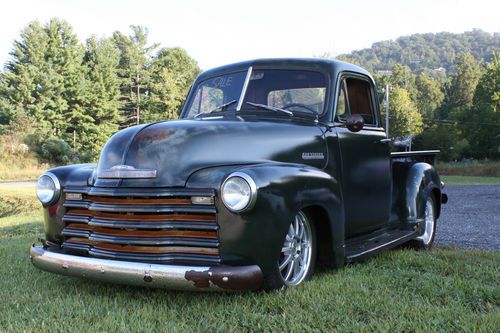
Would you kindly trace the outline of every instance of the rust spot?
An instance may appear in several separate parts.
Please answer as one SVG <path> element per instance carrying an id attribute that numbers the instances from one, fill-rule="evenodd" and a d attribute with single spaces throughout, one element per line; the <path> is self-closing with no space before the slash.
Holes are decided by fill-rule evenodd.
<path id="1" fill-rule="evenodd" d="M 174 132 L 166 129 L 165 128 L 149 127 L 139 132 L 135 138 L 135 140 L 144 141 L 161 141 L 166 139 L 172 135 L 174 134 Z"/>
<path id="2" fill-rule="evenodd" d="M 208 288 L 211 283 L 223 289 L 236 291 L 253 290 L 260 288 L 263 281 L 263 276 L 259 267 L 255 265 L 250 266 L 220 267 L 211 267 L 209 270 L 203 271 L 190 270 L 185 273 L 186 280 L 193 282 L 195 287 L 202 288 Z"/>

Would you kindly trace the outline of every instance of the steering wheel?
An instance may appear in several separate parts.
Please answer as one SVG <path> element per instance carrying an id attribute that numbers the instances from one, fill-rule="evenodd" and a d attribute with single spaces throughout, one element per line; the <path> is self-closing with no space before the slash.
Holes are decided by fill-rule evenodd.
<path id="1" fill-rule="evenodd" d="M 289 104 L 282 107 L 282 109 L 286 109 L 285 110 L 289 108 L 298 107 L 305 109 L 315 114 L 317 114 L 317 112 L 315 110 L 308 106 L 300 103 L 291 103 L 293 104 Z"/>

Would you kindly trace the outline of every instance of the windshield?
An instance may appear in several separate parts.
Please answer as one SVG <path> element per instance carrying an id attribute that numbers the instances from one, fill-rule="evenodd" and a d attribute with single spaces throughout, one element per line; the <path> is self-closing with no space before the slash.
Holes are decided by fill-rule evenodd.
<path id="1" fill-rule="evenodd" d="M 257 112 L 269 112 L 270 108 L 266 109 L 261 106 L 268 106 L 272 108 L 286 110 L 292 113 L 302 112 L 317 115 L 323 113 L 326 93 L 327 81 L 324 74 L 315 71 L 295 70 L 253 70 L 227 74 L 208 79 L 199 83 L 188 104 L 188 113 L 184 116 L 189 118 L 206 116 L 229 110 L 243 112 L 251 110 Z M 246 77 L 249 71 L 251 73 L 246 91 L 243 91 Z M 243 103 L 239 103 L 243 92 L 244 96 Z M 241 109 L 237 110 L 239 104 Z"/>

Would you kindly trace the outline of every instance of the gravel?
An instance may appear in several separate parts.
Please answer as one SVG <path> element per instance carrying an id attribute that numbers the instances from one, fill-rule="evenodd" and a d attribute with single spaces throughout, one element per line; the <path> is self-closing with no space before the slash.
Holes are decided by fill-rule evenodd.
<path id="1" fill-rule="evenodd" d="M 491 250 L 500 250 L 500 185 L 450 185 L 445 187 L 444 192 L 448 195 L 449 199 L 448 203 L 442 206 L 441 216 L 438 221 L 435 242 L 436 245 L 448 245 L 464 248 L 477 248 Z"/>

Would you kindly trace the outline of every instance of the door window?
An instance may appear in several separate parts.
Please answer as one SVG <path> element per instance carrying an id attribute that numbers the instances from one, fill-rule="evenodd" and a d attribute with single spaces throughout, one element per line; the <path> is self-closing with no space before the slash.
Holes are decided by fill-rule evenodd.
<path id="1" fill-rule="evenodd" d="M 346 120 L 349 115 L 360 114 L 363 118 L 366 125 L 376 125 L 376 120 L 372 100 L 371 87 L 369 82 L 361 79 L 353 78 L 347 78 L 341 81 L 341 88 L 339 91 L 339 95 L 337 99 L 337 106 L 336 121 L 343 122 Z"/>

